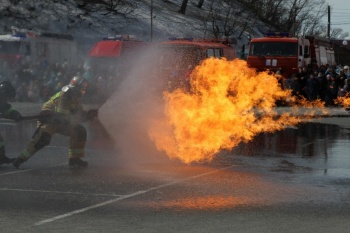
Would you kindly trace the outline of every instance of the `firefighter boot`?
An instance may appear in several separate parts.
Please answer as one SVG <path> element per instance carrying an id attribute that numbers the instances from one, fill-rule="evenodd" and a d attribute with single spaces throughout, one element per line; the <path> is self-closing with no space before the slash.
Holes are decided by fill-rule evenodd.
<path id="1" fill-rule="evenodd" d="M 4 163 L 8 164 L 13 162 L 15 159 L 13 158 L 8 158 L 8 157 L 4 155 L 0 155 L 0 165 L 4 164 Z"/>
<path id="2" fill-rule="evenodd" d="M 19 168 L 21 164 L 25 162 L 25 160 L 23 158 L 19 157 L 15 159 L 12 163 L 14 167 Z"/>
<path id="3" fill-rule="evenodd" d="M 79 158 L 70 158 L 69 161 L 69 166 L 72 168 L 81 168 L 86 167 L 88 166 L 88 162 L 84 161 Z"/>

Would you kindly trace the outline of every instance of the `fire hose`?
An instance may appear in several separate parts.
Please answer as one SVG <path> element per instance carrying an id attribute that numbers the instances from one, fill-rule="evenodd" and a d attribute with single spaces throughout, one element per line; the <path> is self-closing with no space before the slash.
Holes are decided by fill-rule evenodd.
<path id="1" fill-rule="evenodd" d="M 44 124 L 49 122 L 56 123 L 65 123 L 68 121 L 64 120 L 64 115 L 50 111 L 43 111 L 38 114 L 32 115 L 22 115 L 21 121 L 38 120 L 39 124 L 36 129 L 32 137 L 33 138 L 34 138 Z M 90 121 L 94 119 L 94 118 L 98 116 L 98 109 L 91 109 L 86 112 L 85 111 L 85 116 L 86 120 Z M 8 123 L 12 124 L 17 123 L 17 122 L 11 119 L 7 119 L 3 117 L 4 116 L 0 114 L 0 124 L 3 123 Z"/>
<path id="2" fill-rule="evenodd" d="M 35 114 L 37 115 L 22 115 L 22 117 L 21 121 L 33 120 L 37 120 L 40 116 L 40 114 Z M 0 123 L 7 123 L 11 122 L 14 123 L 15 121 L 11 119 L 4 118 L 4 116 L 0 114 Z"/>
<path id="3" fill-rule="evenodd" d="M 22 115 L 21 121 L 35 120 L 44 121 L 45 121 L 53 117 L 53 115 L 60 115 L 56 113 L 50 113 L 50 111 L 42 111 L 41 113 L 32 115 Z M 96 117 L 98 116 L 98 109 L 90 109 L 85 113 L 86 117 L 87 120 L 91 120 Z M 14 120 L 5 118 L 1 113 L 0 116 L 0 123 L 16 122 Z"/>

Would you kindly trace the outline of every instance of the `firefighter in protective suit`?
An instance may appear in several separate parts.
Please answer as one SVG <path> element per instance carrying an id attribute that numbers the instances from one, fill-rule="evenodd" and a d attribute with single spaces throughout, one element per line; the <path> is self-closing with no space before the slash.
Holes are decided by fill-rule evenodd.
<path id="1" fill-rule="evenodd" d="M 3 118 L 10 119 L 17 121 L 19 121 L 22 119 L 22 115 L 17 111 L 12 108 L 11 104 L 8 103 L 8 100 L 14 98 L 15 96 L 15 90 L 11 83 L 7 81 L 4 81 L 0 82 L 0 114 L 1 112 Z M 0 134 L 0 165 L 7 163 L 7 164 L 12 162 L 16 159 L 11 159 L 6 156 L 5 153 L 5 144 L 2 136 Z"/>
<path id="2" fill-rule="evenodd" d="M 38 123 L 38 127 L 32 139 L 27 146 L 21 153 L 21 155 L 12 163 L 17 169 L 24 162 L 26 161 L 38 151 L 50 144 L 52 136 L 56 133 L 70 137 L 68 152 L 69 158 L 69 167 L 87 167 L 88 163 L 81 159 L 84 155 L 84 149 L 87 138 L 87 132 L 84 126 L 79 123 L 82 121 L 91 120 L 97 116 L 97 110 L 84 111 L 81 103 L 81 99 L 85 93 L 88 86 L 88 82 L 85 78 L 78 76 L 74 76 L 68 85 L 64 86 L 61 91 L 52 96 L 43 106 L 39 115 Z"/>

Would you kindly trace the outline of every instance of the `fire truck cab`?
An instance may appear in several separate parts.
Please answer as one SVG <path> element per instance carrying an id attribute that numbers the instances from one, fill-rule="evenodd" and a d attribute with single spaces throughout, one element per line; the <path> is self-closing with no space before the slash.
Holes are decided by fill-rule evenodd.
<path id="1" fill-rule="evenodd" d="M 66 61 L 70 63 L 74 63 L 78 61 L 77 49 L 77 45 L 72 36 L 65 34 L 59 34 L 46 32 L 40 33 L 22 29 L 13 29 L 13 34 L 8 34 L 0 35 L 0 60 L 6 62 L 10 65 L 16 65 L 24 59 L 31 63 L 39 62 L 44 60 L 48 63 L 53 63 Z"/>
<path id="2" fill-rule="evenodd" d="M 169 40 L 161 42 L 157 44 L 157 50 L 160 58 L 159 62 L 160 74 L 159 76 L 164 78 L 174 85 L 172 88 L 178 87 L 175 83 L 183 83 L 191 69 L 200 64 L 200 62 L 210 57 L 225 58 L 228 60 L 232 60 L 236 58 L 236 52 L 233 41 L 213 39 L 204 39 L 182 38 L 170 38 Z"/>
<path id="3" fill-rule="evenodd" d="M 268 70 L 274 72 L 281 70 L 282 74 L 285 78 L 289 78 L 298 71 L 298 68 L 310 65 L 318 65 L 316 66 L 331 64 L 334 62 L 334 53 L 332 45 L 329 40 L 315 37 L 289 37 L 289 33 L 269 33 L 264 37 L 254 38 L 250 41 L 249 50 L 247 57 L 247 62 L 250 67 L 255 68 L 258 72 Z"/>
<path id="4" fill-rule="evenodd" d="M 166 60 L 177 64 L 185 63 L 193 65 L 197 65 L 203 60 L 210 57 L 215 57 L 220 58 L 224 57 L 228 60 L 233 60 L 236 56 L 236 52 L 233 46 L 232 42 L 226 40 L 212 39 L 204 39 L 182 38 L 171 38 L 167 41 L 160 42 L 157 46 L 162 52 L 161 56 Z"/>
<path id="5" fill-rule="evenodd" d="M 89 67 L 93 70 L 93 74 L 105 76 L 117 70 L 121 77 L 124 72 L 128 71 L 131 67 L 133 59 L 139 55 L 141 51 L 147 47 L 149 43 L 144 41 L 137 40 L 135 36 L 131 35 L 119 35 L 115 36 L 110 36 L 106 37 L 99 41 L 94 44 L 88 53 L 87 58 L 85 62 L 84 67 Z M 114 71 L 110 70 L 113 69 Z"/>

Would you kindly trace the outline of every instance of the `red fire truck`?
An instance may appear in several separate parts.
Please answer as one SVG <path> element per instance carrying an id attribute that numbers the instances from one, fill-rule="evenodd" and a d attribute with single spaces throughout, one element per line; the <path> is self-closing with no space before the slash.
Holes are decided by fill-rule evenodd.
<path id="1" fill-rule="evenodd" d="M 95 75 L 100 75 L 104 76 L 109 74 L 111 72 L 117 71 L 120 75 L 118 76 L 123 76 L 123 73 L 128 71 L 131 67 L 132 61 L 139 53 L 149 45 L 149 42 L 137 40 L 135 36 L 131 35 L 119 35 L 113 36 L 106 37 L 94 44 L 90 50 L 87 59 L 85 63 L 85 67 L 91 67 Z"/>
<path id="2" fill-rule="evenodd" d="M 19 63 L 23 58 L 33 63 L 45 60 L 48 63 L 53 63 L 67 61 L 70 63 L 75 63 L 78 59 L 76 42 L 71 35 L 46 32 L 41 32 L 41 33 L 23 29 L 17 29 L 13 28 L 13 34 L 8 34 L 0 35 L 0 61 L 6 61 L 10 66 Z"/>
<path id="3" fill-rule="evenodd" d="M 283 77 L 288 78 L 298 71 L 298 68 L 303 66 L 314 65 L 320 66 L 329 64 L 330 66 L 335 61 L 334 50 L 331 41 L 325 38 L 317 37 L 290 37 L 288 33 L 269 33 L 264 37 L 254 38 L 250 41 L 248 54 L 247 57 L 247 62 L 249 66 L 254 68 L 258 71 L 263 71 L 268 70 L 275 72 L 281 69 Z"/>
<path id="4" fill-rule="evenodd" d="M 161 42 L 157 45 L 160 61 L 159 59 L 160 74 L 159 76 L 168 80 L 172 87 L 168 88 L 175 88 L 185 82 L 189 72 L 202 61 L 211 57 L 222 58 L 224 57 L 228 60 L 232 60 L 236 58 L 236 51 L 234 45 L 234 41 L 229 40 L 207 39 L 179 38 L 170 38 L 169 40 Z"/>

